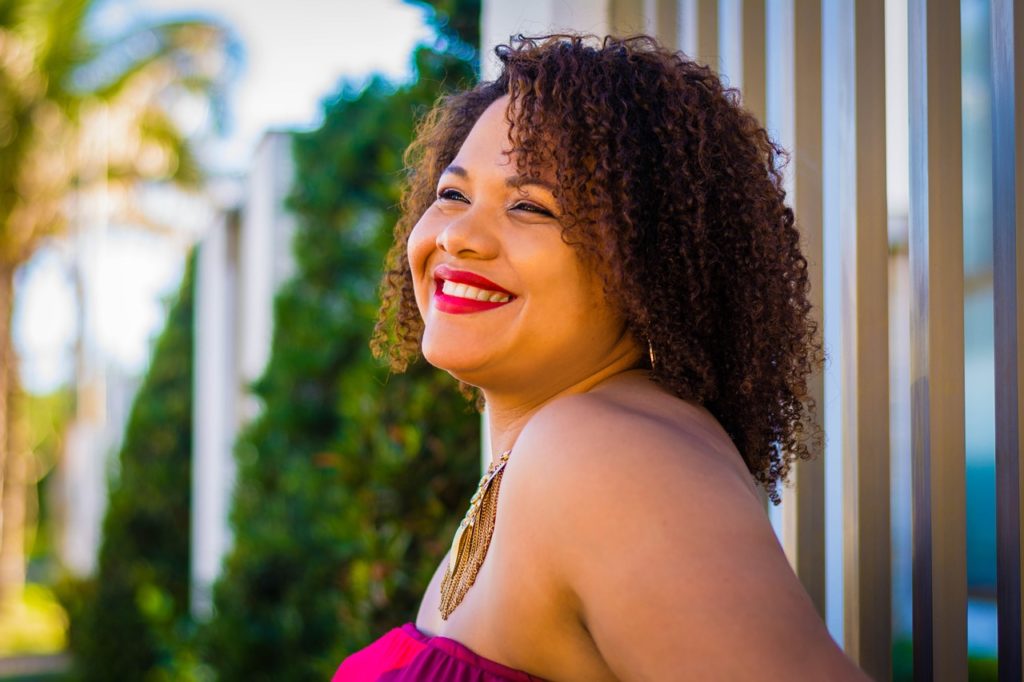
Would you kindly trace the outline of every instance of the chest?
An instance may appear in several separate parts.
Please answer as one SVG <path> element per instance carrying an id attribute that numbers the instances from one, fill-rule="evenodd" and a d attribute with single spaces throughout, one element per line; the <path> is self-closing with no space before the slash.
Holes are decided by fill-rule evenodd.
<path id="1" fill-rule="evenodd" d="M 502 483 L 493 533 L 486 557 L 474 582 L 459 605 L 446 620 L 442 620 L 439 608 L 441 583 L 448 560 L 447 555 L 441 562 L 424 594 L 416 623 L 421 632 L 455 639 L 482 656 L 546 679 L 557 680 L 614 680 L 585 629 L 579 621 L 570 598 L 559 585 L 535 541 L 538 534 L 519 522 L 515 506 L 525 502 L 512 475 Z"/>

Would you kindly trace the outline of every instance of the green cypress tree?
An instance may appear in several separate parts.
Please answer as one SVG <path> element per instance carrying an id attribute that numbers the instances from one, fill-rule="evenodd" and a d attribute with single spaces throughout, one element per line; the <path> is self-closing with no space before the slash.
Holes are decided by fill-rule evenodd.
<path id="1" fill-rule="evenodd" d="M 414 618 L 424 588 L 444 552 L 479 474 L 479 420 L 449 377 L 421 363 L 394 377 L 370 357 L 368 343 L 377 309 L 377 284 L 397 213 L 403 151 L 411 139 L 414 121 L 444 91 L 475 79 L 473 52 L 450 35 L 435 47 L 416 50 L 417 81 L 399 88 L 376 78 L 358 93 L 349 87 L 326 106 L 323 127 L 295 139 L 296 175 L 291 205 L 300 220 L 294 244 L 297 275 L 277 293 L 271 358 L 263 376 L 253 388 L 265 408 L 235 445 L 238 470 L 232 517 L 236 541 L 214 593 L 214 616 L 202 636 L 204 658 L 220 680 L 327 680 L 343 657 L 396 625 Z"/>

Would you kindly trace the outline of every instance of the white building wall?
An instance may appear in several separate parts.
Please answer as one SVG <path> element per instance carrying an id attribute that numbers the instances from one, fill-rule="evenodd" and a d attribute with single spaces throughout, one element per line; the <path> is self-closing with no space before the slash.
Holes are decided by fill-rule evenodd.
<path id="1" fill-rule="evenodd" d="M 75 413 L 67 428 L 62 459 L 57 466 L 50 502 L 59 519 L 58 553 L 63 566 L 76 576 L 87 577 L 95 573 L 102 536 L 102 526 L 107 507 L 109 477 L 117 475 L 117 458 L 132 402 L 141 378 L 124 374 L 105 355 L 99 343 L 98 288 L 104 266 L 103 252 L 108 238 L 108 199 L 104 186 L 80 196 L 78 208 L 82 219 L 72 236 L 73 271 L 79 287 L 80 340 L 76 351 L 75 384 L 77 390 Z"/>
<path id="2" fill-rule="evenodd" d="M 88 576 L 95 572 L 100 541 L 102 519 L 106 506 L 105 496 L 106 492 L 107 450 L 105 446 L 104 425 L 85 419 L 77 419 L 68 426 L 65 438 L 64 457 L 61 467 L 58 499 L 62 500 L 63 531 L 60 551 L 62 563 L 72 574 L 82 577 Z"/>
<path id="3" fill-rule="evenodd" d="M 247 387 L 261 376 L 270 355 L 273 332 L 273 301 L 278 287 L 295 273 L 291 246 L 295 224 L 285 205 L 294 172 L 290 135 L 282 132 L 268 133 L 258 145 L 240 209 L 223 214 L 201 242 L 197 263 L 195 348 L 192 535 L 192 611 L 201 618 L 211 611 L 211 589 L 232 543 L 229 515 L 235 478 L 234 442 L 241 427 L 257 415 L 260 404 L 249 395 Z"/>
<path id="4" fill-rule="evenodd" d="M 248 184 L 242 215 L 239 249 L 239 273 L 241 284 L 239 293 L 238 322 L 240 332 L 238 338 L 239 367 L 242 384 L 240 390 L 239 418 L 244 421 L 252 419 L 258 411 L 258 404 L 245 392 L 245 386 L 260 377 L 270 356 L 273 328 L 273 302 L 277 288 L 294 274 L 294 265 L 291 247 L 294 230 L 294 220 L 285 205 L 294 173 L 290 134 L 273 131 L 265 135 L 258 146 Z"/>
<path id="5" fill-rule="evenodd" d="M 210 589 L 219 572 L 222 558 L 229 548 L 231 537 L 227 518 L 234 473 L 232 446 L 237 430 L 234 395 L 237 383 L 234 318 L 237 295 L 235 283 L 237 276 L 236 222 L 233 215 L 229 213 L 220 217 L 205 236 L 198 250 L 195 286 L 194 369 L 191 555 L 191 602 L 193 614 L 208 615 L 211 603 Z"/>
<path id="6" fill-rule="evenodd" d="M 98 553 L 102 540 L 102 526 L 107 507 L 109 477 L 116 476 L 117 456 L 121 446 L 131 406 L 139 385 L 140 378 L 124 374 L 113 367 L 108 367 L 104 375 L 83 386 L 78 393 L 79 407 L 66 432 L 63 459 L 56 472 L 52 502 L 61 520 L 59 551 L 61 563 L 73 574 L 82 578 L 93 575 L 97 568 Z"/>

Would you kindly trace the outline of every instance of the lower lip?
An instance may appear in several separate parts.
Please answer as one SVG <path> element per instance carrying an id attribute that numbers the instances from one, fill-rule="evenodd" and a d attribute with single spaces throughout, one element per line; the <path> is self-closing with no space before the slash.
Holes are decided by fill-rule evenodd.
<path id="1" fill-rule="evenodd" d="M 508 304 L 512 300 L 501 302 L 482 301 L 448 295 L 437 289 L 434 295 L 434 305 L 439 311 L 452 314 L 465 314 L 491 310 Z"/>

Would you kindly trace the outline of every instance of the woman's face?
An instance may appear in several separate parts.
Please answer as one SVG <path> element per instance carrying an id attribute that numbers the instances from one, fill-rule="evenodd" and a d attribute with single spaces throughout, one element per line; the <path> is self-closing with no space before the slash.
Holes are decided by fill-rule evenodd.
<path id="1" fill-rule="evenodd" d="M 421 350 L 428 361 L 463 381 L 481 388 L 516 392 L 574 383 L 591 375 L 622 354 L 623 344 L 635 345 L 625 335 L 623 319 L 607 304 L 599 277 L 581 263 L 575 250 L 562 240 L 558 206 L 552 193 L 554 172 L 540 178 L 518 177 L 512 157 L 507 155 L 509 126 L 505 119 L 508 97 L 499 98 L 478 119 L 454 160 L 439 178 L 436 202 L 427 209 L 409 235 L 407 250 L 418 308 L 425 324 Z"/>

